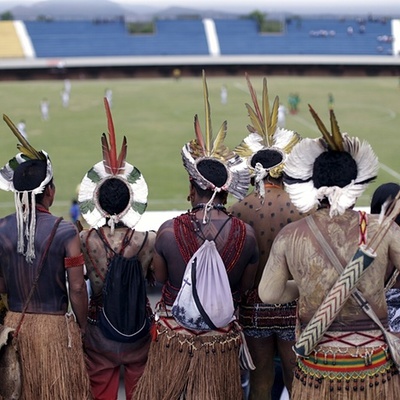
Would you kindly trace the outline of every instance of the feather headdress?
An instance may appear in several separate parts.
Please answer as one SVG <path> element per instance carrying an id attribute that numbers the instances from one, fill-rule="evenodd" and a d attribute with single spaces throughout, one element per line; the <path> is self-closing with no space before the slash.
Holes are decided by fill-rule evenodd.
<path id="1" fill-rule="evenodd" d="M 9 161 L 0 171 L 0 189 L 14 192 L 14 196 L 16 211 L 18 238 L 17 251 L 25 256 L 27 262 L 32 263 L 35 256 L 34 241 L 36 225 L 36 194 L 42 193 L 44 189 L 53 177 L 53 171 L 51 162 L 47 153 L 43 150 L 37 151 L 20 132 L 8 116 L 3 113 L 3 119 L 9 127 L 20 143 L 17 144 L 18 154 Z M 44 162 L 46 166 L 46 172 L 44 178 L 38 185 L 27 190 L 17 190 L 14 183 L 14 173 L 20 165 L 31 160 L 38 160 Z M 26 238 L 26 246 L 24 238 Z"/>
<path id="2" fill-rule="evenodd" d="M 257 94 L 251 82 L 247 73 L 245 74 L 246 79 L 253 105 L 245 104 L 251 123 L 247 128 L 250 133 L 234 150 L 239 156 L 246 158 L 256 184 L 256 190 L 262 198 L 264 195 L 262 181 L 268 174 L 273 178 L 278 178 L 282 175 L 283 167 L 288 155 L 292 149 L 301 139 L 298 133 L 278 127 L 278 119 L 279 97 L 275 97 L 271 108 L 270 105 L 266 78 L 263 79 L 262 103 L 260 108 L 258 101 Z M 268 161 L 268 165 L 264 165 L 254 160 L 263 154 L 265 160 Z"/>
<path id="3" fill-rule="evenodd" d="M 106 224 L 107 220 L 113 232 L 116 223 L 121 221 L 128 227 L 133 228 L 140 219 L 147 206 L 147 202 L 148 188 L 143 176 L 137 168 L 126 162 L 127 150 L 127 141 L 124 135 L 122 145 L 119 155 L 117 155 L 117 150 L 115 133 L 113 120 L 107 98 L 104 98 L 104 104 L 106 113 L 108 130 L 108 136 L 103 132 L 101 139 L 103 160 L 94 165 L 88 172 L 83 179 L 80 185 L 78 200 L 82 215 L 87 222 L 92 227 L 97 228 Z M 119 179 L 126 184 L 130 195 L 130 200 L 123 211 L 118 214 L 111 215 L 104 210 L 99 203 L 98 198 L 98 193 L 101 186 L 105 181 L 112 178 Z"/>
<path id="4" fill-rule="evenodd" d="M 239 199 L 243 198 L 247 193 L 250 177 L 245 164 L 241 158 L 232 151 L 228 149 L 224 143 L 227 132 L 227 121 L 223 122 L 215 138 L 213 138 L 210 106 L 208 96 L 208 91 L 204 69 L 203 72 L 203 91 L 205 111 L 205 134 L 203 135 L 197 114 L 194 118 L 195 139 L 183 146 L 181 154 L 184 166 L 192 179 L 196 181 L 202 189 L 218 191 L 224 190 L 232 194 Z M 227 172 L 227 180 L 221 187 L 217 187 L 202 175 L 198 168 L 199 163 L 209 159 L 218 161 L 224 166 Z"/>
<path id="5" fill-rule="evenodd" d="M 316 139 L 303 139 L 293 150 L 289 160 L 285 163 L 284 174 L 284 180 L 285 188 L 295 206 L 302 212 L 307 212 L 319 205 L 324 198 L 328 199 L 330 206 L 330 216 L 342 215 L 345 210 L 354 205 L 357 199 L 363 192 L 371 181 L 376 178 L 379 169 L 378 160 L 371 147 L 366 141 L 361 142 L 358 137 L 351 137 L 346 133 L 341 133 L 334 111 L 330 110 L 331 133 L 325 126 L 313 108 L 309 106 L 312 115 L 323 137 Z M 315 187 L 313 179 L 315 160 L 325 152 L 346 152 L 352 157 L 357 167 L 357 177 L 343 187 L 334 185 L 330 186 Z"/>

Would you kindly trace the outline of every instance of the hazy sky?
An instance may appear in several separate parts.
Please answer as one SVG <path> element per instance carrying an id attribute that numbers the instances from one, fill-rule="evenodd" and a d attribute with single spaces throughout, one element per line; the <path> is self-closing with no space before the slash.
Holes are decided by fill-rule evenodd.
<path id="1" fill-rule="evenodd" d="M 224 9 L 234 11 L 245 11 L 258 9 L 262 11 L 271 12 L 315 13 L 326 12 L 339 14 L 344 13 L 359 13 L 363 14 L 370 13 L 379 13 L 400 15 L 400 0 L 337 0 L 333 1 L 315 0 L 247 0 L 242 1 L 228 0 L 111 0 L 117 3 L 134 4 L 145 5 L 160 8 L 166 8 L 172 6 L 179 6 L 206 9 Z M 0 0 L 5 2 L 12 1 L 21 4 L 32 4 L 41 0 Z M 95 3 L 97 0 L 90 0 Z M 59 0 L 51 0 L 56 2 Z"/>

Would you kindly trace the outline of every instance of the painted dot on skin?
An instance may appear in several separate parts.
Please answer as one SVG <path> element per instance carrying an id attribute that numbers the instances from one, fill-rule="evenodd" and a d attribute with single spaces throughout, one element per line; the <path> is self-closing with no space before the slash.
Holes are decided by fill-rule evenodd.
<path id="1" fill-rule="evenodd" d="M 280 228 L 283 228 L 285 225 L 282 221 L 280 224 Z"/>
<path id="2" fill-rule="evenodd" d="M 290 214 L 294 214 L 294 210 L 290 210 Z"/>
<path id="3" fill-rule="evenodd" d="M 289 217 L 287 220 L 287 223 L 291 223 L 292 221 L 291 217 L 290 219 Z"/>
<path id="4" fill-rule="evenodd" d="M 240 218 L 241 216 L 241 212 L 239 212 L 238 214 L 237 212 L 237 217 Z"/>
<path id="5" fill-rule="evenodd" d="M 245 203 L 244 201 L 244 205 L 246 205 L 247 207 L 248 203 L 247 200 Z"/>
<path id="6" fill-rule="evenodd" d="M 268 202 L 268 205 L 271 206 L 272 204 L 272 202 Z"/>
<path id="7" fill-rule="evenodd" d="M 253 209 L 253 205 L 249 205 L 249 208 L 252 209 Z"/>
<path id="8" fill-rule="evenodd" d="M 264 214 L 262 213 L 260 214 L 259 215 L 260 219 L 263 219 L 264 218 Z"/>
<path id="9" fill-rule="evenodd" d="M 265 255 L 265 250 L 261 250 L 261 255 Z"/>
<path id="10" fill-rule="evenodd" d="M 289 202 L 287 202 L 286 205 L 288 207 L 290 207 L 291 203 Z"/>
<path id="11" fill-rule="evenodd" d="M 249 221 L 249 225 L 253 227 L 254 226 L 254 222 L 253 221 Z"/>
<path id="12" fill-rule="evenodd" d="M 261 231 L 260 234 L 262 236 L 264 236 L 265 232 L 266 231 Z"/>
<path id="13" fill-rule="evenodd" d="M 272 218 L 275 217 L 275 213 L 271 213 L 271 216 Z"/>
<path id="14" fill-rule="evenodd" d="M 271 232 L 275 232 L 275 228 L 273 226 L 271 229 Z"/>
<path id="15" fill-rule="evenodd" d="M 282 208 L 280 208 L 280 210 L 282 213 L 284 209 Z"/>

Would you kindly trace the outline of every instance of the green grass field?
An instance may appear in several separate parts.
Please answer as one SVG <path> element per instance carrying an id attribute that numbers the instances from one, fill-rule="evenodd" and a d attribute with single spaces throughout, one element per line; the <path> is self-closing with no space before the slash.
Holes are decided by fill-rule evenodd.
<path id="1" fill-rule="evenodd" d="M 69 109 L 62 108 L 60 95 L 64 81 L 38 81 L 0 82 L 0 112 L 6 114 L 17 124 L 20 119 L 25 119 L 30 143 L 37 149 L 44 149 L 50 154 L 54 167 L 57 190 L 56 199 L 51 212 L 68 217 L 69 204 L 76 195 L 76 189 L 87 170 L 101 159 L 100 136 L 107 128 L 103 102 L 105 88 L 113 89 L 113 115 L 119 148 L 124 134 L 128 140 L 128 161 L 138 167 L 143 174 L 149 187 L 148 210 L 154 211 L 187 209 L 188 181 L 186 172 L 182 165 L 180 151 L 183 144 L 194 137 L 193 118 L 196 112 L 204 129 L 204 109 L 201 77 L 183 78 L 179 81 L 167 79 L 73 80 Z M 321 77 L 267 77 L 270 100 L 278 94 L 282 103 L 286 105 L 290 93 L 297 92 L 300 96 L 299 114 L 287 116 L 286 127 L 297 131 L 304 137 L 318 137 L 319 133 L 306 105 L 310 103 L 329 128 L 328 93 L 333 93 L 335 100 L 335 111 L 341 130 L 365 139 L 371 144 L 379 158 L 381 167 L 378 178 L 358 201 L 357 206 L 368 206 L 373 191 L 379 184 L 389 181 L 400 182 L 400 89 L 397 77 L 360 78 L 348 77 L 341 78 Z M 213 130 L 216 134 L 223 120 L 228 120 L 227 146 L 235 147 L 247 133 L 246 126 L 249 122 L 244 104 L 251 101 L 244 76 L 207 77 L 212 116 Z M 0 121 L 0 166 L 4 165 L 17 151 L 16 147 L 17 141 L 5 123 Z M 0 191 L 0 217 L 14 211 L 13 194 Z M 45 97 L 50 100 L 50 121 L 41 121 L 39 101 Z M 220 101 L 220 89 L 223 84 L 228 87 L 228 103 L 223 106 Z M 260 97 L 262 86 L 262 76 L 252 76 L 251 79 Z"/>

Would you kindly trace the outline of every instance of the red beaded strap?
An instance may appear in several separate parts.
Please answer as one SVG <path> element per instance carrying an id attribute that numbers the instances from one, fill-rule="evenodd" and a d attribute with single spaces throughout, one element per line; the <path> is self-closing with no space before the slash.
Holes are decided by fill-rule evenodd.
<path id="1" fill-rule="evenodd" d="M 68 257 L 64 258 L 64 265 L 66 269 L 80 266 L 84 265 L 85 262 L 84 259 L 82 252 L 80 255 L 72 257 Z"/>

